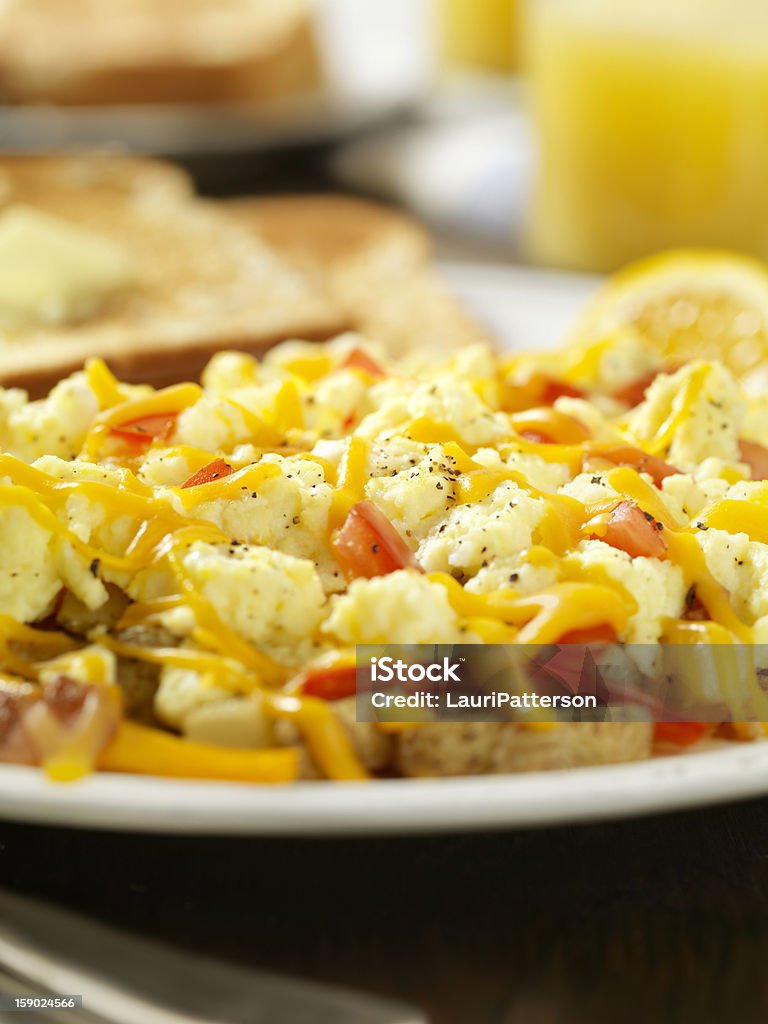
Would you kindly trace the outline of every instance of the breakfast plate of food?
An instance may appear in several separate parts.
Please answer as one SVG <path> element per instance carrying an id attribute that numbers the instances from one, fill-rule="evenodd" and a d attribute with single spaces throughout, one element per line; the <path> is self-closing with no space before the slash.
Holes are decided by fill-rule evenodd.
<path id="1" fill-rule="evenodd" d="M 764 403 L 768 346 L 768 269 L 725 253 L 664 254 L 603 283 L 527 270 L 430 266 L 424 234 L 399 215 L 351 200 L 311 198 L 213 204 L 197 199 L 183 175 L 166 165 L 128 158 L 62 157 L 0 160 L 0 382 L 0 817 L 55 824 L 193 832 L 326 834 L 540 825 L 666 810 L 768 792 L 768 750 L 761 722 L 717 722 L 405 723 L 396 728 L 355 720 L 355 648 L 361 644 L 677 644 L 731 685 L 762 685 L 768 628 L 768 428 Z"/>

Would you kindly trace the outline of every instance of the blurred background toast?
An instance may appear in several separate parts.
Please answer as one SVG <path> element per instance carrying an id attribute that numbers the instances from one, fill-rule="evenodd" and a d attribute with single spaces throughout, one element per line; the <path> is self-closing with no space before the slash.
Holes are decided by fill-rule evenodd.
<path id="1" fill-rule="evenodd" d="M 92 355 L 102 356 L 122 378 L 160 383 L 195 376 L 215 350 L 228 347 L 258 352 L 289 336 L 324 340 L 350 325 L 323 281 L 283 259 L 255 234 L 213 204 L 197 199 L 184 173 L 159 161 L 108 156 L 37 158 L 0 157 L 0 382 L 41 393 Z"/>
<path id="2" fill-rule="evenodd" d="M 274 197 L 231 200 L 225 205 L 234 219 L 296 266 L 313 275 L 322 275 L 343 316 L 357 329 L 384 345 L 389 352 L 398 355 L 415 349 L 445 351 L 488 338 L 487 333 L 468 313 L 431 266 L 432 246 L 428 234 L 415 220 L 389 206 L 351 197 L 328 195 Z"/>
<path id="3" fill-rule="evenodd" d="M 430 239 L 415 221 L 385 206 L 352 198 L 329 195 L 217 201 L 199 199 L 185 173 L 170 164 L 141 158 L 101 155 L 0 158 L 0 384 L 23 387 L 36 396 L 93 356 L 101 356 L 122 379 L 162 384 L 195 377 L 215 351 L 229 347 L 258 354 L 288 337 L 322 340 L 348 329 L 361 330 L 395 356 L 413 350 L 442 352 L 485 337 L 431 267 Z"/>
<path id="4" fill-rule="evenodd" d="M 322 80 L 321 64 L 308 0 L 54 0 L 7 0 L 0 9 L 0 90 L 6 101 L 81 106 L 157 103 L 254 103 L 296 94 L 316 88 Z"/>

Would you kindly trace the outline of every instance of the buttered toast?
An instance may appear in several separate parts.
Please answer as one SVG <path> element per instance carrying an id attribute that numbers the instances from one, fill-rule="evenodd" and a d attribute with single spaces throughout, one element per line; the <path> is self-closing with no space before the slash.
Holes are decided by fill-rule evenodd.
<path id="1" fill-rule="evenodd" d="M 328 292 L 327 284 L 273 251 L 257 234 L 220 209 L 197 198 L 185 173 L 161 162 L 133 158 L 93 155 L 78 157 L 0 157 L 0 384 L 22 386 L 37 395 L 94 355 L 102 356 L 124 379 L 156 382 L 194 377 L 215 350 L 229 347 L 258 353 L 285 338 L 326 339 L 348 326 L 350 320 Z"/>

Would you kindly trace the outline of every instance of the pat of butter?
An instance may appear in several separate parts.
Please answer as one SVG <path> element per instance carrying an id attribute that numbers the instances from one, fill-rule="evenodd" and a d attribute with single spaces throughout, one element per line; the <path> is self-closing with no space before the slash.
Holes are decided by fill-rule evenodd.
<path id="1" fill-rule="evenodd" d="M 129 287 L 135 277 L 130 257 L 110 241 L 93 232 L 75 226 L 62 219 L 23 205 L 14 205 L 0 215 L 0 328 L 13 332 L 49 326 L 59 326 L 84 321 L 98 313 L 112 295 Z"/>

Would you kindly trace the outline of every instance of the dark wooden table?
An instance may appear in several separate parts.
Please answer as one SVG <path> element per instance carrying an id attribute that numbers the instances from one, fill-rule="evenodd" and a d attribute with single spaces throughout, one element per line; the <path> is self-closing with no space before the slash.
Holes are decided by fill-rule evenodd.
<path id="1" fill-rule="evenodd" d="M 4 886 L 62 903 L 128 929 L 233 960 L 395 996 L 418 1004 L 434 1024 L 618 1024 L 631 1022 L 753 1024 L 768 1020 L 768 800 L 724 808 L 630 822 L 541 831 L 465 836 L 352 840 L 308 840 L 157 837 L 0 825 L 0 877 Z"/>

